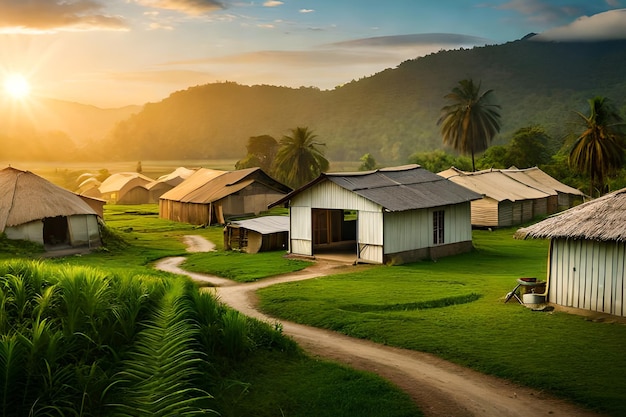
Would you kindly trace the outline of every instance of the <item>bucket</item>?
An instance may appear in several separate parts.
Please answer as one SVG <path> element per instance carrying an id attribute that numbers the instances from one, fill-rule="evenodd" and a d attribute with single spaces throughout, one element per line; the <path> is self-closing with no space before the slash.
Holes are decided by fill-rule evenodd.
<path id="1" fill-rule="evenodd" d="M 527 293 L 522 295 L 523 303 L 526 304 L 541 304 L 545 302 L 545 295 L 538 294 L 532 293 Z"/>

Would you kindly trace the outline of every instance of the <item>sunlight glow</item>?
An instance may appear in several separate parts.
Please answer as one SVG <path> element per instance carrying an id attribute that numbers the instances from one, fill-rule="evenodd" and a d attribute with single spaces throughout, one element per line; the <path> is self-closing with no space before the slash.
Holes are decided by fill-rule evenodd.
<path id="1" fill-rule="evenodd" d="M 30 91 L 30 85 L 27 79 L 21 74 L 16 73 L 6 76 L 4 83 L 4 88 L 7 94 L 13 98 L 18 99 L 24 99 L 29 95 Z"/>

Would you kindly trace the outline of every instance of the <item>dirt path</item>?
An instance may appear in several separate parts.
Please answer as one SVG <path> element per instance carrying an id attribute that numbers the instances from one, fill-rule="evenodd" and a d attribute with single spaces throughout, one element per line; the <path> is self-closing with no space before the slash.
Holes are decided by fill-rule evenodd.
<path id="1" fill-rule="evenodd" d="M 280 320 L 284 333 L 294 339 L 309 353 L 347 364 L 354 368 L 379 374 L 408 393 L 428 417 L 459 416 L 482 416 L 491 417 L 520 416 L 590 417 L 599 415 L 581 409 L 571 404 L 528 388 L 519 386 L 504 380 L 484 375 L 424 353 L 390 347 L 320 329 Z M 267 316 L 256 309 L 257 299 L 255 293 L 257 289 L 283 282 L 308 279 L 330 274 L 349 267 L 332 261 L 318 261 L 306 270 L 253 283 L 241 284 L 221 278 L 187 272 L 178 268 L 184 257 L 165 259 L 156 265 L 158 269 L 189 276 L 193 279 L 212 283 L 217 286 L 213 289 L 221 301 L 247 315 L 273 323 L 278 320 Z"/>

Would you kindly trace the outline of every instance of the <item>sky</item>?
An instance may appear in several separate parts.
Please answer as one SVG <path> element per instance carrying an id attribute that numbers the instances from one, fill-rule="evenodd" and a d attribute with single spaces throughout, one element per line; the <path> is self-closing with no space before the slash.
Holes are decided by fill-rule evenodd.
<path id="1" fill-rule="evenodd" d="M 543 40 L 626 38 L 626 0 L 263 0 L 259 1 L 227 0 L 0 0 L 0 78 L 5 79 L 12 74 L 21 74 L 29 82 L 31 97 L 42 96 L 94 105 L 105 108 L 160 101 L 175 91 L 206 83 L 230 81 L 248 85 L 261 84 L 328 89 L 395 67 L 404 61 L 441 50 L 503 43 L 519 39 L 532 32 Z"/>

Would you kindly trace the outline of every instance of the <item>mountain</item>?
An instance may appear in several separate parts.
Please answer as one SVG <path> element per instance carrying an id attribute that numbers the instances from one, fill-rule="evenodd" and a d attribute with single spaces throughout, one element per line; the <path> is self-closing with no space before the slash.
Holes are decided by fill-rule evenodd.
<path id="1" fill-rule="evenodd" d="M 369 152 L 379 161 L 403 164 L 411 153 L 442 148 L 440 132 L 436 124 L 440 109 L 447 103 L 443 97 L 462 79 L 469 78 L 482 82 L 483 89 L 493 89 L 496 101 L 502 106 L 502 130 L 494 144 L 506 144 L 516 129 L 538 123 L 559 141 L 577 127 L 571 124 L 574 111 L 587 112 L 587 99 L 600 95 L 610 97 L 619 108 L 626 105 L 626 80 L 622 71 L 626 66 L 626 41 L 575 43 L 538 42 L 530 35 L 523 39 L 505 44 L 439 52 L 404 62 L 396 67 L 327 91 L 310 88 L 296 89 L 264 85 L 246 86 L 233 83 L 208 84 L 176 92 L 160 102 L 145 105 L 143 110 L 119 125 L 105 143 L 112 157 L 129 160 L 154 159 L 242 158 L 246 154 L 245 145 L 249 137 L 268 134 L 280 139 L 289 129 L 305 125 L 317 133 L 319 141 L 327 143 L 327 156 L 332 160 L 356 160 Z"/>
<path id="2" fill-rule="evenodd" d="M 141 110 L 141 106 L 129 106 L 118 108 L 103 109 L 98 107 L 48 98 L 38 97 L 23 103 L 8 101 L 0 102 L 0 112 L 2 119 L 0 126 L 0 139 L 4 145 L 0 153 L 0 160 L 12 161 L 19 160 L 72 160 L 81 154 L 81 149 L 92 145 L 105 137 L 118 122 L 126 119 Z"/>
<path id="3" fill-rule="evenodd" d="M 626 41 L 564 43 L 535 41 L 532 34 L 523 39 L 499 45 L 444 51 L 404 62 L 398 66 L 327 91 L 302 87 L 298 89 L 265 85 L 246 86 L 230 82 L 203 85 L 175 92 L 160 102 L 147 104 L 140 108 L 119 109 L 109 113 L 102 109 L 56 105 L 56 120 L 64 120 L 60 130 L 76 132 L 69 137 L 96 138 L 109 127 L 116 126 L 106 137 L 89 145 L 89 155 L 112 160 L 150 160 L 243 158 L 246 153 L 245 145 L 250 137 L 268 134 L 279 139 L 292 128 L 305 125 L 316 133 L 319 141 L 327 144 L 326 155 L 332 161 L 356 161 L 367 152 L 381 164 L 404 164 L 412 153 L 443 148 L 437 123 L 440 110 L 446 103 L 444 97 L 461 79 L 470 78 L 482 83 L 483 89 L 493 89 L 496 101 L 502 106 L 502 130 L 493 144 L 506 144 L 518 128 L 539 124 L 558 142 L 579 128 L 572 123 L 575 111 L 588 112 L 587 100 L 597 95 L 609 97 L 624 113 L 626 109 L 626 79 L 622 71 L 626 66 Z M 74 122 L 65 124 L 64 114 Z M 127 112 L 127 119 L 115 124 Z"/>

